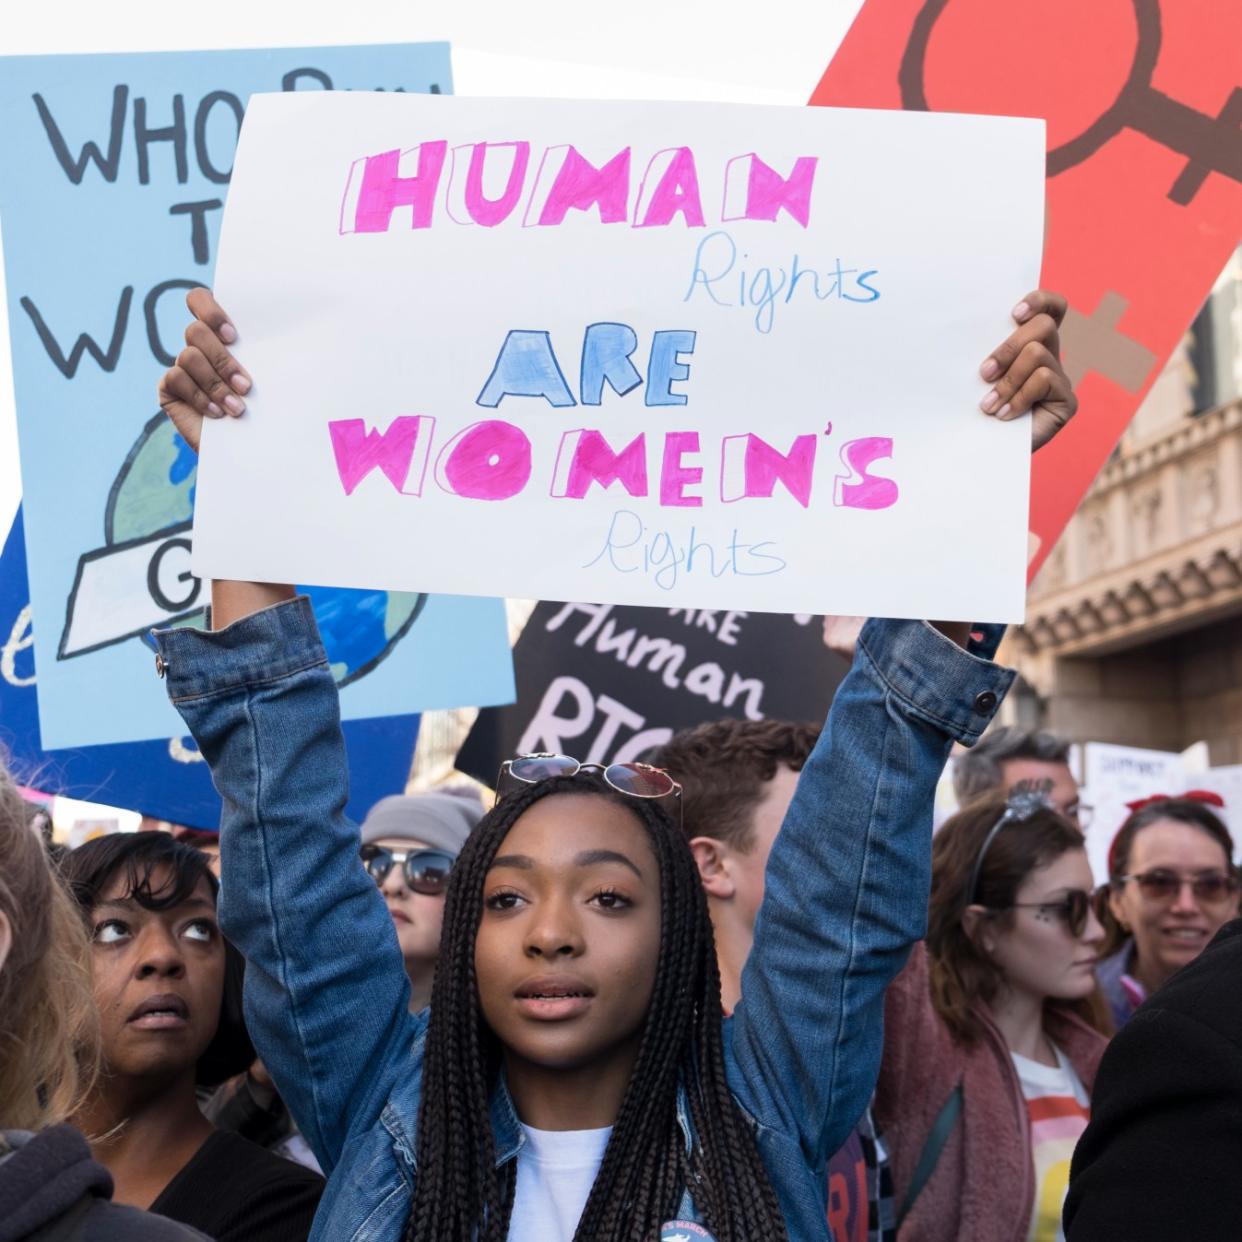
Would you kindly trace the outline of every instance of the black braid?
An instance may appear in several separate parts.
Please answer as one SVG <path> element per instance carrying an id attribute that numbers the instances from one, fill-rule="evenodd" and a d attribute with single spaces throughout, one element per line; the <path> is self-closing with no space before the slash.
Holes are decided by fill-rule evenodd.
<path id="1" fill-rule="evenodd" d="M 590 772 L 533 784 L 500 803 L 474 830 L 455 864 L 449 884 L 425 1050 L 415 1195 L 402 1242 L 506 1242 L 515 1189 L 516 1160 L 498 1169 L 489 1107 L 501 1061 L 501 1050 L 482 1019 L 474 967 L 475 940 L 481 916 L 483 884 L 497 850 L 518 817 L 543 796 L 593 792 L 631 810 L 646 828 L 659 866 L 661 881 L 661 943 L 650 1007 L 637 1059 L 598 1173 L 575 1234 L 576 1242 L 649 1242 L 677 1212 L 682 1191 L 688 1187 L 708 1229 L 722 1242 L 788 1238 L 779 1204 L 751 1132 L 727 1085 L 722 1042 L 720 984 L 711 924 L 697 868 L 682 834 L 657 804 L 616 793 Z M 689 1153 L 676 1109 L 678 1083 L 686 1089 L 696 1142 Z"/>

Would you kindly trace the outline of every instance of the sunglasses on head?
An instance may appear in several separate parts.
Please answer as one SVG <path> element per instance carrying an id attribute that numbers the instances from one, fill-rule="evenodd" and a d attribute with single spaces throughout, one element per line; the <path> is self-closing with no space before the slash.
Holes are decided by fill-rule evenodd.
<path id="1" fill-rule="evenodd" d="M 405 882 L 411 891 L 424 895 L 441 895 L 445 890 L 455 858 L 444 851 L 425 848 L 406 850 L 396 850 L 374 844 L 362 845 L 360 853 L 365 868 L 379 886 L 383 885 L 395 864 L 401 866 Z"/>
<path id="2" fill-rule="evenodd" d="M 1061 899 L 1053 901 L 1031 902 L 1015 902 L 1002 909 L 1031 909 L 1052 914 L 1063 922 L 1072 937 L 1076 939 L 1081 937 L 1085 931 L 1092 904 L 1092 896 L 1086 890 L 1073 889 L 1067 891 Z"/>
<path id="3" fill-rule="evenodd" d="M 582 762 L 569 756 L 547 753 L 534 753 L 505 761 L 501 766 L 496 785 L 498 803 L 521 787 L 557 777 L 572 777 L 583 771 L 598 771 L 609 787 L 624 795 L 651 800 L 671 798 L 675 801 L 677 819 L 680 824 L 682 786 L 664 770 L 644 763 L 613 763 L 606 766 Z"/>
<path id="4" fill-rule="evenodd" d="M 1224 904 L 1237 889 L 1236 877 L 1220 872 L 1209 872 L 1193 876 L 1183 876 L 1171 870 L 1156 868 L 1143 873 L 1120 876 L 1117 882 L 1122 885 L 1131 880 L 1137 883 L 1144 898 L 1154 902 L 1168 902 L 1177 898 L 1184 885 L 1189 885 L 1196 900 L 1205 905 Z"/>
<path id="5" fill-rule="evenodd" d="M 989 850 L 1000 831 L 1009 825 L 1023 823 L 1042 810 L 1055 810 L 1050 799 L 1052 780 L 1019 781 L 1011 788 L 1003 811 L 984 838 L 978 853 L 965 891 L 968 904 L 978 904 L 980 879 L 985 859 Z"/>

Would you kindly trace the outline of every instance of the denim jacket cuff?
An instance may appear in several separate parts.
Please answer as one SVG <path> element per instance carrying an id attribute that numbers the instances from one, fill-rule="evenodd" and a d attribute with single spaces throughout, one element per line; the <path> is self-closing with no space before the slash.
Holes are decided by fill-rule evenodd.
<path id="1" fill-rule="evenodd" d="M 906 709 L 965 745 L 973 745 L 988 726 L 1017 674 L 958 646 L 925 622 L 898 620 L 874 619 L 867 621 L 859 640 L 859 651 Z M 976 649 L 994 648 L 993 636 L 989 629 Z"/>
<path id="2" fill-rule="evenodd" d="M 327 661 L 309 598 L 300 596 L 249 615 L 218 631 L 184 628 L 156 629 L 151 632 L 157 648 L 157 672 L 166 678 L 169 698 L 176 702 L 266 683 Z"/>

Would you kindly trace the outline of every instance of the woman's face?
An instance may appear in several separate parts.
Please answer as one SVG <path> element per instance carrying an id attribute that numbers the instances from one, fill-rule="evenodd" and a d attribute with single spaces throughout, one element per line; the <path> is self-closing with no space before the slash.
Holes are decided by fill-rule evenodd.
<path id="1" fill-rule="evenodd" d="M 549 795 L 523 813 L 507 834 L 484 881 L 482 914 L 475 947 L 475 963 L 482 1013 L 504 1048 L 511 1068 L 515 1059 L 543 1069 L 613 1068 L 627 1059 L 632 1069 L 648 1011 L 660 948 L 660 881 L 658 865 L 646 831 L 635 815 L 611 800 L 590 793 Z"/>
<path id="2" fill-rule="evenodd" d="M 149 911 L 129 896 L 123 868 L 107 883 L 91 913 L 94 994 L 100 1015 L 103 1057 L 110 1074 L 139 1078 L 154 1076 L 172 1078 L 194 1067 L 211 1042 L 219 1023 L 225 972 L 225 949 L 216 921 L 215 905 L 207 879 L 201 880 L 187 901 L 164 911 Z M 172 878 L 157 867 L 151 877 L 151 889 L 157 891 Z"/>
<path id="3" fill-rule="evenodd" d="M 1006 922 L 987 921 L 980 926 L 984 947 L 1003 972 L 1008 988 L 1041 998 L 1071 1000 L 1087 997 L 1095 988 L 1095 967 L 1104 932 L 1093 911 L 1089 911 L 1081 936 L 1074 937 L 1059 906 L 1071 891 L 1092 892 L 1092 877 L 1086 852 L 1076 848 L 1029 872 L 1014 898 L 1019 907 L 1011 911 Z"/>
<path id="4" fill-rule="evenodd" d="M 1238 892 L 1228 892 L 1222 901 L 1210 902 L 1196 897 L 1189 881 L 1198 877 L 1227 874 L 1229 861 L 1221 844 L 1197 826 L 1162 818 L 1139 830 L 1133 840 L 1127 872 L 1131 877 L 1166 871 L 1182 881 L 1174 896 L 1155 898 L 1146 896 L 1138 882 L 1132 879 L 1110 892 L 1110 906 L 1116 918 L 1133 933 L 1139 962 L 1155 977 L 1167 977 L 1196 958 L 1222 925 L 1238 913 Z"/>
<path id="5" fill-rule="evenodd" d="M 431 895 L 413 892 L 408 885 L 403 865 L 392 865 L 380 888 L 394 924 L 403 957 L 408 963 L 431 964 L 438 960 L 445 899 L 443 894 Z M 425 842 L 406 838 L 390 837 L 375 842 L 380 846 L 403 853 L 430 848 Z"/>

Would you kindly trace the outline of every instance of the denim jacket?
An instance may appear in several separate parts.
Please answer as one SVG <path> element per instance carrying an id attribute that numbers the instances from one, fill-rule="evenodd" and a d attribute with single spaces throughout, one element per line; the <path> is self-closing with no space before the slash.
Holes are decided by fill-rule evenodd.
<path id="1" fill-rule="evenodd" d="M 169 693 L 206 758 L 223 801 L 221 925 L 247 959 L 246 1013 L 255 1045 L 329 1179 L 311 1237 L 319 1242 L 398 1242 L 407 1221 L 418 1162 L 416 1139 L 427 1015 L 407 1011 L 408 985 L 392 922 L 375 883 L 359 863 L 359 829 L 344 816 L 348 776 L 335 687 L 307 599 L 297 599 L 252 615 L 217 633 L 180 629 L 155 634 Z M 972 744 L 989 722 L 1014 675 L 990 662 L 1000 633 L 987 630 L 977 655 L 963 651 L 922 622 L 872 620 L 863 630 L 852 670 L 837 691 L 826 726 L 805 767 L 768 865 L 765 894 L 736 1012 L 723 1022 L 727 1073 L 736 1100 L 750 1121 L 794 1242 L 827 1240 L 824 1168 L 868 1103 L 881 1059 L 883 992 L 925 930 L 933 792 L 954 739 Z M 498 1162 L 514 1160 L 524 1140 L 514 1106 L 501 1082 L 491 1105 Z M 681 1218 L 700 1219 L 687 1192 Z M 678 1113 L 692 1143 L 684 1101 Z"/>

